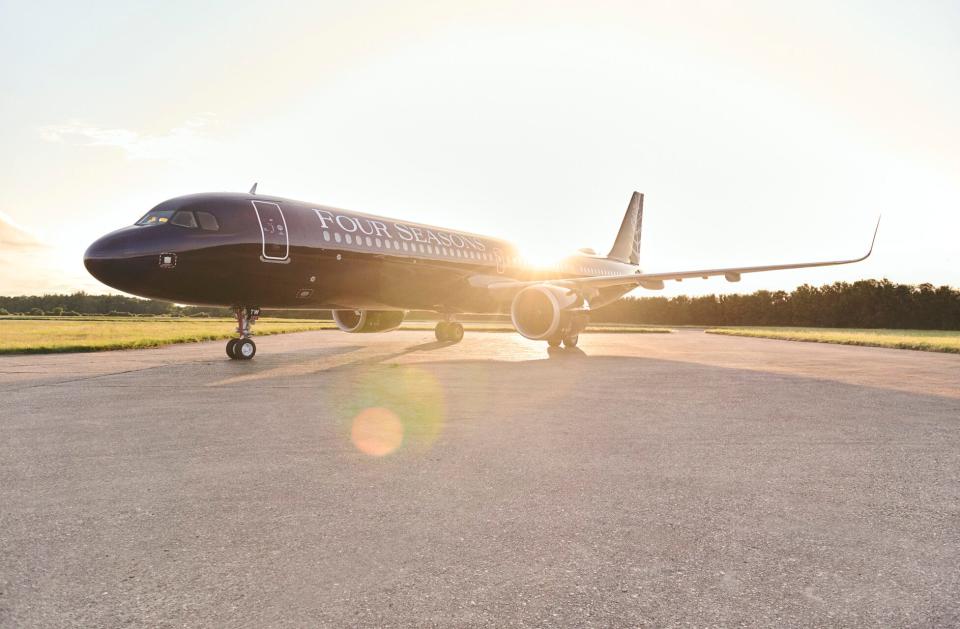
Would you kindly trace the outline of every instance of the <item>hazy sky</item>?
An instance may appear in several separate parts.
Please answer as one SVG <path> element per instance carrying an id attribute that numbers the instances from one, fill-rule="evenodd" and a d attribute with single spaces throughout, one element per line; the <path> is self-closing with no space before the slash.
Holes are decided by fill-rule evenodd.
<path id="1" fill-rule="evenodd" d="M 665 293 L 731 292 L 884 276 L 898 282 L 960 283 L 960 2 L 494 2 L 130 2 L 0 2 L 0 294 L 78 289 L 105 290 L 82 270 L 82 252 L 95 237 L 129 223 L 165 198 L 198 191 L 243 191 L 258 180 L 261 192 L 510 238 L 538 255 L 588 246 L 607 252 L 633 189 L 647 193 L 641 266 L 651 271 L 812 260 L 862 254 L 878 213 L 884 216 L 874 258 L 853 267 L 759 274 L 730 285 L 721 278 L 673 284 Z"/>

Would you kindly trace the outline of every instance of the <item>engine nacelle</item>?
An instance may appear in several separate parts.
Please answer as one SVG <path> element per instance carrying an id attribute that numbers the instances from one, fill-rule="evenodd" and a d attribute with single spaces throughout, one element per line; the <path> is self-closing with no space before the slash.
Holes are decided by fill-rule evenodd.
<path id="1" fill-rule="evenodd" d="M 579 295 L 567 289 L 547 284 L 538 284 L 523 288 L 514 298 L 511 307 L 511 318 L 514 326 L 521 335 L 529 339 L 538 340 L 556 338 L 570 332 L 577 333 L 585 324 L 586 317 L 580 309 L 584 302 Z"/>
<path id="2" fill-rule="evenodd" d="M 339 329 L 348 333 L 370 333 L 391 331 L 399 327 L 404 319 L 406 313 L 401 311 L 356 310 L 332 310 L 332 316 Z"/>

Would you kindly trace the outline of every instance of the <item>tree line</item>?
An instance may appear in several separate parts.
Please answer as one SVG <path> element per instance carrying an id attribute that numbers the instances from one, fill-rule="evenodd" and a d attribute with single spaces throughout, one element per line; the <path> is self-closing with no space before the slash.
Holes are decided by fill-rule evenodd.
<path id="1" fill-rule="evenodd" d="M 960 290 L 945 286 L 896 284 L 885 279 L 835 283 L 818 287 L 803 285 L 790 292 L 761 290 L 750 294 L 662 297 L 626 297 L 593 312 L 591 319 L 598 322 L 655 324 L 666 325 L 743 326 L 748 325 L 959 330 L 960 326 Z M 48 315 L 95 314 L 122 316 L 233 316 L 229 308 L 183 307 L 169 302 L 116 295 L 94 295 L 78 292 L 71 294 L 54 294 L 35 296 L 0 297 L 0 314 Z M 264 314 L 283 317 L 330 318 L 329 311 L 270 311 Z"/>
<path id="2" fill-rule="evenodd" d="M 63 316 L 92 315 L 134 316 L 233 316 L 229 308 L 178 306 L 171 302 L 147 299 L 111 294 L 90 294 L 80 291 L 70 294 L 54 294 L 19 296 L 0 296 L 0 315 Z"/>
<path id="3" fill-rule="evenodd" d="M 761 290 L 750 294 L 662 297 L 624 298 L 593 312 L 593 321 L 677 325 L 732 326 L 791 326 L 814 327 L 960 330 L 960 290 L 945 286 L 897 284 L 884 279 L 836 283 L 818 287 L 803 285 L 790 292 Z"/>

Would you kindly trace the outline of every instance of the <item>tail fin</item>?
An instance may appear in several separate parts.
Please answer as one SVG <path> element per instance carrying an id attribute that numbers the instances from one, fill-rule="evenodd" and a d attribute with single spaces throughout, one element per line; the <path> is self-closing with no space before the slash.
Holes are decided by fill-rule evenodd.
<path id="1" fill-rule="evenodd" d="M 615 242 L 607 257 L 611 259 L 635 265 L 639 265 L 639 256 L 643 207 L 643 194 L 634 191 L 632 196 Z"/>

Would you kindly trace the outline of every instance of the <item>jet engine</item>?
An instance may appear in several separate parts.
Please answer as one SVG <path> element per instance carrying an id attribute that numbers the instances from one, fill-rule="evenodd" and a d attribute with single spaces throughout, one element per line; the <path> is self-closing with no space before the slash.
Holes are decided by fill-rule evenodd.
<path id="1" fill-rule="evenodd" d="M 547 284 L 537 284 L 523 288 L 514 298 L 511 307 L 511 316 L 514 327 L 522 336 L 533 340 L 558 339 L 565 336 L 578 334 L 586 325 L 587 315 L 583 308 L 583 298 L 576 293 L 567 289 Z"/>
<path id="2" fill-rule="evenodd" d="M 391 331 L 399 327 L 404 319 L 406 313 L 402 311 L 356 310 L 333 310 L 332 314 L 335 322 L 339 329 L 348 333 L 370 333 Z"/>

